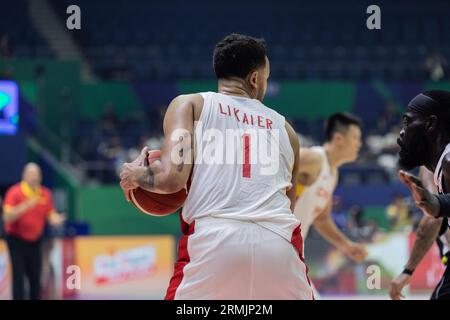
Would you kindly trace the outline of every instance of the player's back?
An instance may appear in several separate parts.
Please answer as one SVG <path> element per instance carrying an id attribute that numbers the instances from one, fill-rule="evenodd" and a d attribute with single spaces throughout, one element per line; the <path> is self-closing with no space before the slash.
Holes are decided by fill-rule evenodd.
<path id="1" fill-rule="evenodd" d="M 291 186 L 292 169 L 294 162 L 294 153 L 286 130 L 284 117 L 255 99 L 209 92 L 201 94 L 204 100 L 203 109 L 195 128 L 195 158 L 188 197 L 183 208 L 183 219 L 188 223 L 206 216 L 256 222 L 290 240 L 293 230 L 300 224 L 290 210 L 290 201 L 286 194 L 286 189 Z"/>

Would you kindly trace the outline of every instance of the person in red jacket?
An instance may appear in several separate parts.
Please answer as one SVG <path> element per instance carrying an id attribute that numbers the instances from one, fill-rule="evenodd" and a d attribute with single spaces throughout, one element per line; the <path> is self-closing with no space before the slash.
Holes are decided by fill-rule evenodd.
<path id="1" fill-rule="evenodd" d="M 53 226 L 61 225 L 65 219 L 65 214 L 58 214 L 54 208 L 51 191 L 45 187 L 41 185 L 41 169 L 36 163 L 28 163 L 24 168 L 22 176 L 22 181 L 10 187 L 6 193 L 3 205 L 3 217 L 8 248 L 12 263 L 13 283 L 13 300 L 21 300 L 25 299 L 25 276 L 29 282 L 29 298 L 37 301 L 40 297 L 40 282 L 42 258 L 41 247 L 41 240 L 45 225 L 47 220 Z"/>

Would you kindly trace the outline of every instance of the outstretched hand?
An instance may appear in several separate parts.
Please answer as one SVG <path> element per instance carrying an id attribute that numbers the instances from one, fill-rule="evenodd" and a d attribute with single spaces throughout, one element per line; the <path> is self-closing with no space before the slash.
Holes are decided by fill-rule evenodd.
<path id="1" fill-rule="evenodd" d="M 368 253 L 364 245 L 352 242 L 350 242 L 344 249 L 344 253 L 351 259 L 355 262 L 358 263 L 362 263 L 366 258 L 368 254 Z"/>
<path id="2" fill-rule="evenodd" d="M 405 171 L 401 170 L 399 172 L 399 178 L 409 189 L 415 202 L 415 205 L 419 208 L 426 214 L 433 217 L 438 217 L 440 208 L 439 202 L 437 198 L 425 188 L 421 180 L 417 177 Z"/>
<path id="3" fill-rule="evenodd" d="M 411 275 L 405 274 L 406 273 L 402 273 L 392 280 L 390 286 L 389 290 L 389 294 L 392 300 L 401 300 L 405 298 L 405 297 L 402 293 L 403 288 L 410 283 L 411 279 Z"/>

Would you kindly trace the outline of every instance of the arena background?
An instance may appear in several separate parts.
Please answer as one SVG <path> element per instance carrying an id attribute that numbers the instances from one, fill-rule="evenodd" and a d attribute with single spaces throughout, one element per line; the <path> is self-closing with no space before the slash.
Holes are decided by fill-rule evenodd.
<path id="1" fill-rule="evenodd" d="M 433 88 L 450 89 L 448 60 L 450 56 L 450 2 L 437 0 L 421 1 L 284 1 L 184 1 L 16 0 L 1 2 L 0 38 L 0 194 L 19 180 L 23 166 L 28 161 L 37 161 L 43 168 L 44 185 L 53 188 L 57 210 L 68 213 L 69 219 L 64 228 L 46 232 L 47 263 L 44 272 L 44 298 L 49 299 L 161 299 L 164 295 L 176 255 L 176 241 L 181 234 L 178 215 L 159 218 L 144 215 L 126 202 L 118 185 L 117 173 L 122 163 L 135 156 L 143 144 L 158 149 L 161 137 L 162 117 L 170 99 L 181 93 L 217 90 L 212 65 L 212 51 L 215 43 L 231 31 L 266 38 L 271 62 L 271 76 L 265 103 L 286 116 L 300 135 L 303 146 L 322 143 L 323 119 L 335 111 L 350 111 L 363 119 L 364 146 L 358 161 L 343 168 L 334 200 L 333 215 L 340 228 L 353 239 L 368 243 L 369 258 L 363 265 L 355 265 L 312 231 L 306 240 L 305 253 L 312 280 L 324 299 L 387 299 L 389 281 L 404 268 L 414 236 L 414 228 L 421 216 L 413 207 L 407 191 L 396 177 L 396 137 L 399 131 L 400 116 L 407 102 L 421 90 Z M 406 297 L 416 299 L 428 298 L 443 270 L 437 250 L 433 248 L 416 272 Z M 0 299 L 9 299 L 11 270 L 5 243 L 0 240 Z M 381 30 L 368 30 L 366 8 L 372 4 L 381 7 Z M 66 8 L 74 3 L 81 9 L 81 30 L 68 30 Z M 66 285 L 71 265 L 80 266 L 81 288 L 71 288 Z M 381 269 L 381 288 L 374 288 L 368 284 L 373 264 Z"/>

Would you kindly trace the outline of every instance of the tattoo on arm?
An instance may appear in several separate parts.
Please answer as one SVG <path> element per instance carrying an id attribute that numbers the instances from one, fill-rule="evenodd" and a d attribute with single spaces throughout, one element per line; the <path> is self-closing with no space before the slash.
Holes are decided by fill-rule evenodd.
<path id="1" fill-rule="evenodd" d="M 180 172 L 183 170 L 184 164 L 184 150 L 182 146 L 181 149 L 179 151 L 179 156 L 181 160 L 180 164 L 177 167 L 177 171 Z M 183 137 L 180 137 L 179 139 L 180 145 L 183 141 Z"/>
<path id="2" fill-rule="evenodd" d="M 138 180 L 138 183 L 140 187 L 146 190 L 152 191 L 154 188 L 155 181 L 154 180 L 154 173 L 150 166 L 149 166 L 146 171 L 146 174 L 142 178 Z"/>
<path id="3" fill-rule="evenodd" d="M 150 166 L 149 166 L 147 170 L 148 174 L 148 185 L 152 190 L 154 187 L 154 173 Z"/>

